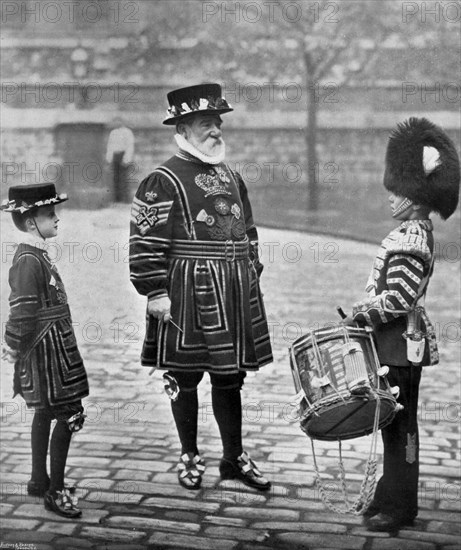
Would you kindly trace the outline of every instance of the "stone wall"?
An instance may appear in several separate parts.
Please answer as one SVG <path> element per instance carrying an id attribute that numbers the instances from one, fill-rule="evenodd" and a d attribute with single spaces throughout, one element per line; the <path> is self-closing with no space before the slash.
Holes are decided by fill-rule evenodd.
<path id="1" fill-rule="evenodd" d="M 256 128 L 238 129 L 234 126 L 229 126 L 225 135 L 230 166 L 244 175 L 251 195 L 255 217 L 259 224 L 324 232 L 376 241 L 392 226 L 387 205 L 387 194 L 382 185 L 383 163 L 389 128 L 320 128 L 318 135 L 318 154 L 317 179 L 320 192 L 320 207 L 317 213 L 307 212 L 306 161 L 304 135 L 302 129 Z M 73 205 L 89 208 L 102 207 L 113 199 L 110 170 L 102 155 L 97 168 L 93 157 L 87 161 L 83 158 L 67 154 L 67 162 L 63 159 L 54 129 L 32 128 L 12 129 L 3 132 L 3 150 L 1 198 L 6 198 L 9 185 L 54 180 L 58 186 L 66 179 L 66 189 L 74 198 Z M 141 127 L 134 128 L 136 141 L 134 162 L 129 171 L 129 197 L 134 194 L 141 180 L 175 151 L 172 128 L 163 127 Z M 459 242 L 459 212 L 448 222 L 440 225 L 443 242 Z M 455 130 L 448 130 L 455 143 L 459 143 L 459 133 Z M 108 125 L 102 139 L 106 142 L 109 131 Z M 69 175 L 74 163 L 73 178 Z"/>

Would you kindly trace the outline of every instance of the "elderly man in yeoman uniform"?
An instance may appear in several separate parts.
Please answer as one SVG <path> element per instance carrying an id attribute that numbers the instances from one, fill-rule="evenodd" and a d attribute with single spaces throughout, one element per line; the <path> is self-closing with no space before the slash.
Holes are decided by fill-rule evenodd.
<path id="1" fill-rule="evenodd" d="M 271 484 L 261 473 L 242 446 L 242 421 L 241 390 L 247 371 L 255 371 L 272 360 L 272 351 L 259 281 L 262 270 L 258 257 L 258 237 L 246 188 L 241 176 L 226 165 L 221 115 L 233 110 L 223 97 L 219 84 L 201 84 L 172 91 L 168 94 L 169 110 L 164 124 L 176 126 L 177 153 L 154 171 L 140 185 L 132 204 L 130 247 L 130 277 L 137 291 L 147 297 L 147 326 L 141 359 L 142 365 L 168 371 L 163 375 L 181 445 L 178 473 L 179 483 L 187 489 L 199 489 L 205 467 L 197 445 L 198 406 L 197 388 L 206 371 L 210 375 L 213 412 L 222 438 L 223 454 L 219 468 L 221 479 L 237 479 L 249 486 L 261 490 L 268 490 Z"/>

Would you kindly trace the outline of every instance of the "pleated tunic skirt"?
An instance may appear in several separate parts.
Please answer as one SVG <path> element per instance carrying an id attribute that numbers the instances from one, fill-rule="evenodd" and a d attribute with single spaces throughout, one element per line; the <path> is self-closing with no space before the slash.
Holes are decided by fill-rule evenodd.
<path id="1" fill-rule="evenodd" d="M 183 371 L 207 371 L 219 374 L 230 374 L 242 370 L 249 371 L 258 369 L 272 360 L 269 332 L 257 274 L 248 257 L 248 243 L 229 243 L 229 248 L 223 243 L 219 243 L 219 253 L 212 252 L 218 248 L 217 244 L 198 245 L 194 245 L 189 241 L 184 247 L 174 246 L 169 256 L 168 291 L 172 303 L 171 321 L 166 323 L 147 315 L 147 331 L 142 353 L 142 364 L 170 370 Z"/>

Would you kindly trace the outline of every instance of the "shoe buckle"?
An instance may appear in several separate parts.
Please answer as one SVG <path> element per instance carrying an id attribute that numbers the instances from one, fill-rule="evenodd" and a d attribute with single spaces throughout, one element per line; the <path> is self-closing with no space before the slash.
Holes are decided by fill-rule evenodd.
<path id="1" fill-rule="evenodd" d="M 242 472 L 246 474 L 249 472 L 255 473 L 253 474 L 258 477 L 262 477 L 261 473 L 254 462 L 250 457 L 247 452 L 244 451 L 238 458 L 238 461 L 243 463 L 241 467 Z"/>

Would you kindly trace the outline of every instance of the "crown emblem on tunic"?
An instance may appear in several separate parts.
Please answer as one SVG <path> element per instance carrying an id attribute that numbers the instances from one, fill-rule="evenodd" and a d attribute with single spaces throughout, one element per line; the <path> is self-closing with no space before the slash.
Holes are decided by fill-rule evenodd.
<path id="1" fill-rule="evenodd" d="M 227 182 L 222 182 L 219 178 L 214 175 L 208 174 L 198 174 L 195 178 L 195 182 L 197 186 L 201 188 L 205 193 L 205 198 L 211 195 L 224 194 L 231 195 L 231 192 L 227 188 Z"/>

